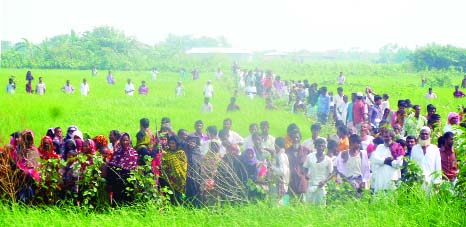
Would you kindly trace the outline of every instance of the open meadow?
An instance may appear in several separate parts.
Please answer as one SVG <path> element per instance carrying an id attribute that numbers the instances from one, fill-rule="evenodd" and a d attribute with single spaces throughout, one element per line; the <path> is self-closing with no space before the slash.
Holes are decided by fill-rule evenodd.
<path id="1" fill-rule="evenodd" d="M 200 71 L 200 80 L 193 81 L 189 75 L 183 82 L 187 95 L 181 97 L 175 96 L 175 87 L 181 76 L 175 72 L 161 72 L 156 80 L 152 82 L 149 71 L 113 71 L 116 81 L 116 85 L 108 85 L 106 79 L 107 71 L 100 69 L 98 75 L 93 77 L 90 70 L 57 70 L 34 69 L 34 88 L 38 78 L 42 76 L 48 88 L 44 96 L 25 94 L 25 69 L 0 69 L 0 80 L 5 87 L 10 76 L 14 74 L 17 84 L 15 95 L 0 92 L 0 144 L 7 144 L 11 132 L 32 129 L 35 134 L 35 142 L 37 146 L 48 128 L 60 126 L 64 129 L 75 124 L 81 131 L 90 133 L 91 137 L 101 134 L 108 135 L 110 130 L 116 129 L 131 134 L 134 146 L 135 135 L 139 128 L 139 120 L 144 117 L 149 118 L 153 130 L 159 126 L 162 117 L 170 117 L 174 130 L 185 129 L 192 132 L 195 120 L 202 120 L 205 128 L 211 124 L 221 128 L 223 119 L 232 118 L 233 129 L 245 137 L 249 134 L 248 129 L 249 124 L 266 120 L 270 121 L 270 135 L 285 136 L 287 126 L 291 123 L 296 123 L 303 134 L 303 140 L 310 137 L 310 127 L 317 119 L 292 113 L 286 99 L 273 100 L 280 110 L 265 110 L 265 101 L 258 96 L 252 100 L 241 92 L 237 99 L 241 111 L 230 113 L 225 110 L 234 91 L 234 79 L 228 68 L 223 69 L 225 73 L 223 80 L 214 79 L 214 65 L 209 72 Z M 331 203 L 325 208 L 298 204 L 282 207 L 266 202 L 252 203 L 248 205 L 206 209 L 192 209 L 177 207 L 160 210 L 156 205 L 140 204 L 133 206 L 95 211 L 91 209 L 68 206 L 34 207 L 0 202 L 0 224 L 4 226 L 61 226 L 71 224 L 75 226 L 462 226 L 466 226 L 465 203 L 448 193 L 426 197 L 422 191 L 405 189 L 379 198 L 348 199 Z M 342 71 L 346 74 L 345 95 L 354 92 L 363 92 L 368 85 L 378 94 L 390 94 L 390 106 L 395 108 L 398 99 L 410 99 L 412 104 L 419 104 L 422 108 L 422 115 L 426 114 L 425 106 L 430 103 L 435 105 L 443 123 L 449 111 L 457 111 L 458 106 L 466 103 L 466 99 L 453 99 L 453 86 L 460 83 L 464 75 L 447 71 L 413 72 L 400 65 L 322 62 L 299 65 L 287 65 L 284 69 L 271 64 L 257 67 L 273 70 L 285 80 L 307 80 L 320 86 L 326 86 L 336 94 L 338 72 Z M 215 89 L 212 101 L 214 111 L 210 113 L 200 112 L 203 101 L 202 91 L 207 80 L 212 80 Z M 124 94 L 124 85 L 129 77 L 137 88 L 144 79 L 150 89 L 147 97 L 136 93 L 132 97 Z M 79 92 L 79 87 L 84 77 L 90 85 L 90 94 L 84 98 Z M 67 95 L 60 91 L 66 80 L 70 80 L 76 93 Z M 426 101 L 425 94 L 430 83 L 439 98 Z M 326 136 L 335 133 L 335 127 L 330 123 L 323 127 L 322 134 Z M 421 74 L 427 75 L 428 84 L 421 88 Z M 449 81 L 441 87 L 438 78 Z M 256 65 L 243 66 L 253 69 Z"/>

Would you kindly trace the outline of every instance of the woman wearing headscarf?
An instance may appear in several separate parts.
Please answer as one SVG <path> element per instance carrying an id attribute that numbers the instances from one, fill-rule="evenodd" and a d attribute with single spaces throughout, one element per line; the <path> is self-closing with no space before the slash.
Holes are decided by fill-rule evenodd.
<path id="1" fill-rule="evenodd" d="M 79 163 L 77 157 L 78 153 L 76 149 L 76 145 L 75 141 L 71 139 L 65 140 L 63 157 L 66 162 L 65 167 L 59 171 L 62 176 L 63 185 L 62 186 L 62 193 L 63 191 L 62 197 L 64 198 L 70 194 L 79 193 L 79 188 L 77 182 L 79 178 Z"/>
<path id="2" fill-rule="evenodd" d="M 41 159 L 45 160 L 52 159 L 59 159 L 59 155 L 55 152 L 54 146 L 52 138 L 48 136 L 44 136 L 41 141 L 41 143 L 38 149 L 39 154 Z"/>
<path id="3" fill-rule="evenodd" d="M 111 159 L 108 163 L 108 167 L 107 174 L 106 178 L 110 193 L 112 202 L 129 202 L 132 198 L 125 193 L 125 189 L 128 185 L 127 178 L 129 178 L 131 170 L 134 170 L 137 166 L 138 155 L 135 149 L 132 147 L 130 137 L 128 133 L 122 133 L 119 141 L 119 144 L 115 147 L 113 155 Z"/>
<path id="4" fill-rule="evenodd" d="M 38 171 L 39 165 L 39 158 L 40 158 L 38 150 L 34 144 L 34 133 L 30 130 L 24 130 L 21 134 L 21 140 L 19 144 L 19 149 L 16 155 L 16 166 L 25 173 L 26 177 L 25 182 L 19 190 L 17 195 L 19 200 L 25 202 L 30 200 L 34 195 L 34 190 L 35 186 L 34 181 L 40 181 L 40 175 Z"/>
<path id="5" fill-rule="evenodd" d="M 160 187 L 168 186 L 173 192 L 173 197 L 171 197 L 172 203 L 181 202 L 181 195 L 185 193 L 186 180 L 187 174 L 188 162 L 186 154 L 179 145 L 179 140 L 177 136 L 170 136 L 168 140 L 168 150 L 164 153 L 162 157 L 161 170 Z"/>
<path id="6" fill-rule="evenodd" d="M 105 162 L 107 162 L 111 159 L 113 152 L 112 150 L 108 148 L 108 139 L 103 135 L 99 135 L 95 137 L 94 136 L 93 140 L 95 144 L 96 149 L 103 157 Z"/>
<path id="7" fill-rule="evenodd" d="M 448 115 L 447 121 L 445 127 L 444 125 L 443 131 L 444 133 L 448 132 L 452 132 L 455 133 L 455 128 L 454 130 L 453 125 L 459 125 L 459 117 L 460 117 L 458 113 L 454 112 L 450 112 Z"/>

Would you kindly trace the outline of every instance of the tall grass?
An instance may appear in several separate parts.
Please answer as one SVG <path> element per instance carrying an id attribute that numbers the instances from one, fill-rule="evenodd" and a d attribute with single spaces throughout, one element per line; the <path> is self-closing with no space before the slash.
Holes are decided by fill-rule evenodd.
<path id="1" fill-rule="evenodd" d="M 21 205 L 12 205 L 0 204 L 0 222 L 12 226 L 61 226 L 70 224 L 74 226 L 465 226 L 466 218 L 463 210 L 465 205 L 464 201 L 457 200 L 449 196 L 426 196 L 422 190 L 415 190 L 407 193 L 392 193 L 368 198 L 350 200 L 333 204 L 323 207 L 301 204 L 281 207 L 265 202 L 240 206 L 228 206 L 199 209 L 193 209 L 182 207 L 175 207 L 162 211 L 157 207 L 147 204 L 124 207 L 98 212 L 76 207 L 25 207 Z"/>

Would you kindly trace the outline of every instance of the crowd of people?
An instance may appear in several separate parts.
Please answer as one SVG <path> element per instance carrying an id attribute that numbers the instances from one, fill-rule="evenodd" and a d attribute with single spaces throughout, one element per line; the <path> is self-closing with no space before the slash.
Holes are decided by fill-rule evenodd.
<path id="1" fill-rule="evenodd" d="M 466 109 L 448 113 L 444 126 L 435 106 L 429 104 L 423 116 L 421 106 L 412 104 L 410 100 L 398 100 L 396 109 L 390 109 L 388 94 L 377 95 L 368 86 L 364 94 L 357 92 L 352 93 L 350 102 L 342 87 L 338 87 L 336 95 L 329 95 L 326 87 L 299 81 L 284 82 L 270 71 L 243 72 L 237 67 L 232 67 L 238 77 L 238 85 L 249 96 L 259 95 L 266 98 L 268 106 L 273 96 L 288 96 L 294 112 L 301 110 L 318 121 L 310 126 L 311 138 L 302 138 L 302 129 L 309 127 L 291 123 L 277 138 L 269 133 L 270 125 L 267 120 L 249 124 L 249 135 L 240 135 L 232 129 L 232 119 L 226 118 L 221 129 L 213 125 L 204 128 L 202 120 L 195 121 L 192 133 L 185 129 L 174 130 L 168 117 L 162 118 L 160 130 L 151 131 L 147 117 L 139 121 L 140 131 L 133 137 L 128 133 L 111 130 L 108 136 L 83 134 L 76 126 L 69 126 L 64 136 L 60 127 L 50 128 L 41 140 L 39 148 L 35 146 L 33 132 L 29 130 L 12 133 L 10 142 L 3 151 L 8 154 L 15 167 L 21 169 L 32 182 L 41 181 L 41 160 L 54 159 L 64 160 L 67 164 L 58 171 L 63 185 L 59 190 L 67 190 L 72 193 L 80 193 L 76 186 L 83 171 L 93 163 L 93 158 L 100 157 L 104 160 L 102 177 L 106 179 L 108 191 L 114 201 L 130 202 L 134 199 L 125 192 L 130 185 L 127 178 L 139 166 L 149 165 L 156 178 L 156 186 L 160 188 L 167 187 L 174 193 L 170 195 L 172 203 L 189 202 L 196 205 L 207 204 L 219 200 L 238 199 L 234 190 L 244 191 L 246 198 L 257 198 L 267 194 L 276 197 L 282 204 L 290 197 L 305 202 L 324 205 L 327 193 L 326 186 L 329 181 L 340 183 L 347 182 L 352 186 L 356 195 L 367 189 L 377 193 L 396 189 L 398 181 L 407 180 L 409 159 L 420 167 L 422 176 L 422 186 L 428 193 L 443 181 L 453 184 L 457 181 L 458 167 L 453 142 L 466 126 Z M 214 89 L 209 80 L 203 91 L 205 102 L 204 111 L 214 111 L 208 100 L 213 97 Z M 336 135 L 324 137 L 320 134 L 322 125 L 335 122 Z M 18 197 L 27 200 L 35 195 L 29 191 L 19 190 Z M 75 168 L 80 153 L 89 156 L 84 164 L 79 162 L 81 168 Z M 232 111 L 240 110 L 233 96 L 227 108 Z M 341 85 L 346 82 L 341 72 L 337 82 Z M 63 91 L 74 91 L 67 82 Z M 135 92 L 134 86 L 128 86 L 127 93 Z M 177 88 L 176 93 L 182 95 L 185 89 Z M 183 87 L 180 80 L 177 87 Z"/>

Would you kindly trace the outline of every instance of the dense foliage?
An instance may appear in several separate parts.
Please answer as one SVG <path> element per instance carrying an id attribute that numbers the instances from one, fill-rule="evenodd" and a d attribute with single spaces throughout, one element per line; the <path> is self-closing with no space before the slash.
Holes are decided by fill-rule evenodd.
<path id="1" fill-rule="evenodd" d="M 327 61 L 331 60 L 358 61 L 381 63 L 407 63 L 417 70 L 446 70 L 451 69 L 462 72 L 466 71 L 466 50 L 458 47 L 432 44 L 412 50 L 393 44 L 388 44 L 382 47 L 377 54 L 354 49 L 348 51 L 336 50 L 324 52 L 311 52 L 303 50 L 291 53 L 277 53 L 268 51 L 258 52 L 253 55 L 230 55 L 210 54 L 203 58 L 186 54 L 187 50 L 196 47 L 227 47 L 231 46 L 224 37 L 195 37 L 188 35 L 175 35 L 171 34 L 163 41 L 154 45 L 144 44 L 133 37 L 129 37 L 119 30 L 112 27 L 104 26 L 78 34 L 72 30 L 69 34 L 58 35 L 46 39 L 37 45 L 26 38 L 16 43 L 1 41 L 1 67 L 6 68 L 38 68 L 49 69 L 53 68 L 68 69 L 89 69 L 95 66 L 99 69 L 126 70 L 148 70 L 154 67 L 167 71 L 177 71 L 182 67 L 197 67 L 204 71 L 213 65 L 221 67 L 228 65 L 234 60 L 245 60 L 257 62 L 263 62 L 263 60 L 285 59 L 295 63 L 303 63 L 307 61 Z"/>

